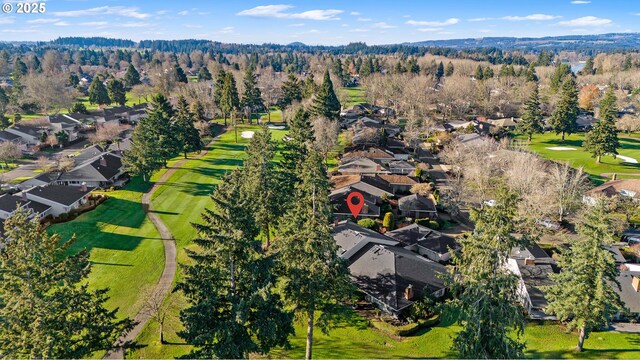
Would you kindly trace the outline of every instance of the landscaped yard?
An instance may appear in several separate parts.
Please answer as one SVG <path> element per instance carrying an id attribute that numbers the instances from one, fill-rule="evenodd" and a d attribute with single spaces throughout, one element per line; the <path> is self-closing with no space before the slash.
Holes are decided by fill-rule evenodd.
<path id="1" fill-rule="evenodd" d="M 344 87 L 337 90 L 343 93 L 348 97 L 348 101 L 346 103 L 340 104 L 344 107 L 349 107 L 358 104 L 366 102 L 365 93 L 363 88 L 358 86 L 359 87 Z"/>
<path id="2" fill-rule="evenodd" d="M 572 167 L 583 167 L 586 172 L 590 174 L 595 183 L 600 183 L 610 178 L 614 172 L 619 177 L 640 177 L 640 134 L 636 133 L 632 134 L 626 134 L 620 133 L 619 136 L 621 147 L 618 151 L 621 155 L 637 160 L 639 163 L 633 163 L 627 162 L 619 157 L 615 159 L 611 156 L 603 156 L 599 165 L 593 157 L 581 148 L 585 133 L 578 133 L 567 136 L 564 142 L 561 141 L 561 136 L 551 132 L 545 132 L 547 133 L 534 135 L 532 141 L 528 146 L 529 149 L 538 153 L 545 158 L 558 161 L 567 161 Z M 522 136 L 515 137 L 521 141 L 526 141 L 526 138 Z"/>
<path id="3" fill-rule="evenodd" d="M 140 202 L 142 194 L 148 189 L 148 184 L 142 184 L 140 180 L 135 179 L 122 190 L 108 192 L 109 199 L 94 210 L 81 215 L 72 221 L 50 226 L 48 232 L 60 234 L 63 241 L 69 240 L 74 233 L 77 240 L 68 251 L 75 253 L 84 249 L 88 250 L 92 265 L 89 281 L 91 288 L 110 288 L 107 308 L 119 308 L 118 317 L 134 317 L 142 306 L 141 295 L 156 284 L 162 272 L 164 264 L 164 253 L 162 241 L 154 226 L 144 213 Z"/>

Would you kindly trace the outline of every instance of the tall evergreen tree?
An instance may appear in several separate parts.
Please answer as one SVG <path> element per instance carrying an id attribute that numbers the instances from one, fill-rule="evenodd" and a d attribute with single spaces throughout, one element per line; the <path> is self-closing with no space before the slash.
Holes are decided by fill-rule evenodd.
<path id="1" fill-rule="evenodd" d="M 133 131 L 131 143 L 131 149 L 124 154 L 124 159 L 133 174 L 142 175 L 145 180 L 155 171 L 166 165 L 167 160 L 176 155 L 178 149 L 175 135 L 172 128 L 171 119 L 173 116 L 173 110 L 166 98 L 163 95 L 159 94 L 153 97 L 150 105 L 150 109 L 147 117 L 142 118 Z"/>
<path id="2" fill-rule="evenodd" d="M 95 76 L 89 88 L 88 92 L 89 98 L 89 102 L 92 104 L 96 104 L 100 106 L 107 105 L 113 103 L 108 94 L 108 90 L 104 85 L 102 80 L 99 76 Z"/>
<path id="3" fill-rule="evenodd" d="M 310 98 L 317 92 L 318 88 L 313 74 L 309 74 L 306 78 L 304 82 L 303 91 L 303 98 Z"/>
<path id="4" fill-rule="evenodd" d="M 178 100 L 177 109 L 176 113 L 174 117 L 173 128 L 176 136 L 177 146 L 179 150 L 183 152 L 185 160 L 187 157 L 187 153 L 190 152 L 202 150 L 204 145 L 200 137 L 199 132 L 194 125 L 194 115 L 190 112 L 188 103 L 184 97 L 180 96 Z"/>
<path id="5" fill-rule="evenodd" d="M 445 74 L 445 71 L 444 66 L 442 62 L 443 61 L 440 61 L 437 68 L 436 73 L 436 77 L 439 81 Z"/>
<path id="6" fill-rule="evenodd" d="M 4 358 L 78 358 L 91 357 L 92 352 L 109 349 L 117 337 L 133 328 L 133 322 L 129 319 L 116 320 L 117 309 L 109 311 L 105 307 L 107 289 L 90 290 L 86 281 L 91 267 L 86 249 L 70 257 L 66 253 L 75 239 L 61 243 L 59 235 L 49 235 L 41 225 L 38 216 L 29 219 L 29 212 L 19 208 L 5 223 L 3 241 L 4 247 L 0 253 L 0 341 L 0 356 Z"/>
<path id="7" fill-rule="evenodd" d="M 15 61 L 14 65 L 14 69 L 12 74 L 14 78 L 17 76 L 19 77 L 24 76 L 28 73 L 28 68 L 26 64 L 18 57 Z"/>
<path id="8" fill-rule="evenodd" d="M 220 109 L 223 114 L 225 126 L 227 125 L 227 117 L 232 116 L 234 112 L 238 109 L 240 104 L 236 85 L 235 80 L 231 72 L 225 74 L 224 84 L 223 85 L 220 100 Z"/>
<path id="9" fill-rule="evenodd" d="M 336 120 L 339 118 L 341 107 L 340 103 L 334 91 L 332 82 L 328 70 L 325 71 L 322 84 L 317 91 L 313 100 L 310 111 L 311 111 L 312 115 L 320 117 L 325 117 L 329 119 Z"/>
<path id="10" fill-rule="evenodd" d="M 126 90 L 124 84 L 120 81 L 116 79 L 111 79 L 108 84 L 108 95 L 112 102 L 117 104 L 121 106 L 124 106 L 126 102 Z"/>
<path id="11" fill-rule="evenodd" d="M 177 82 L 186 83 L 188 83 L 188 79 L 184 71 L 180 65 L 176 63 L 174 67 L 174 68 L 176 79 Z"/>
<path id="12" fill-rule="evenodd" d="M 202 103 L 198 100 L 195 100 L 191 105 L 191 111 L 194 117 L 195 122 L 196 121 L 205 121 L 207 120 L 206 116 L 206 112 Z"/>
<path id="13" fill-rule="evenodd" d="M 529 99 L 525 102 L 520 121 L 517 124 L 517 129 L 523 134 L 527 135 L 530 142 L 532 139 L 532 135 L 536 133 L 543 133 L 543 128 L 541 123 L 543 116 L 540 106 L 538 86 L 536 86 Z"/>
<path id="14" fill-rule="evenodd" d="M 314 136 L 309 113 L 300 107 L 296 112 L 292 118 L 288 120 L 289 130 L 288 137 L 290 138 L 282 144 L 282 160 L 279 162 L 277 175 L 279 180 L 280 198 L 280 202 L 284 208 L 289 207 L 292 202 L 295 186 L 300 180 L 300 167 L 307 154 L 307 146 L 313 142 Z"/>
<path id="15" fill-rule="evenodd" d="M 483 67 L 479 64 L 480 65 L 477 65 L 474 75 L 474 78 L 477 80 L 483 80 L 484 78 L 484 71 Z"/>
<path id="16" fill-rule="evenodd" d="M 252 121 L 252 115 L 255 111 L 259 111 L 264 109 L 264 101 L 262 98 L 261 92 L 257 85 L 257 80 L 256 76 L 251 68 L 250 68 L 245 71 L 245 75 L 243 80 L 244 90 L 241 101 L 241 105 L 248 113 L 248 121 L 250 125 Z"/>
<path id="17" fill-rule="evenodd" d="M 524 345 L 519 338 L 524 329 L 524 317 L 519 305 L 518 278 L 503 265 L 507 262 L 512 247 L 523 245 L 524 239 L 516 239 L 513 235 L 516 227 L 517 195 L 503 188 L 499 195 L 495 206 L 471 211 L 471 218 L 475 225 L 474 232 L 460 239 L 462 250 L 460 254 L 454 254 L 453 259 L 455 266 L 451 268 L 450 287 L 456 298 L 452 304 L 460 313 L 458 320 L 462 328 L 455 336 L 452 347 L 460 358 L 523 358 Z M 514 330 L 518 338 L 513 337 Z"/>
<path id="18" fill-rule="evenodd" d="M 574 77 L 570 67 L 568 64 L 560 63 L 555 69 L 551 77 L 550 85 L 550 89 L 555 92 L 563 86 L 568 77 Z"/>
<path id="19" fill-rule="evenodd" d="M 576 121 L 579 113 L 578 102 L 578 93 L 575 81 L 573 77 L 568 77 L 563 84 L 560 95 L 560 99 L 550 119 L 550 125 L 556 134 L 562 133 L 562 141 L 565 141 L 565 135 L 569 135 L 576 131 L 577 124 Z"/>
<path id="20" fill-rule="evenodd" d="M 526 80 L 530 82 L 534 82 L 538 81 L 538 78 L 536 73 L 534 64 L 530 64 L 525 74 Z"/>
<path id="21" fill-rule="evenodd" d="M 285 298 L 297 313 L 307 319 L 306 359 L 312 359 L 313 333 L 316 325 L 325 330 L 330 324 L 330 320 L 339 314 L 345 300 L 351 295 L 352 287 L 345 262 L 338 255 L 338 247 L 331 234 L 330 220 L 331 216 L 331 206 L 328 200 L 329 186 L 322 158 L 318 152 L 311 149 L 300 168 L 301 181 L 296 186 L 294 203 L 286 216 L 287 222 L 283 224 L 280 239 L 274 243 L 280 262 L 282 274 L 282 282 L 281 287 Z M 316 320 L 316 311 L 321 315 Z"/>
<path id="22" fill-rule="evenodd" d="M 615 123 L 617 116 L 617 100 L 613 88 L 610 87 L 603 98 L 600 104 L 600 112 L 599 116 L 600 120 L 595 124 L 593 129 L 586 134 L 583 144 L 583 148 L 592 155 L 596 159 L 596 163 L 600 163 L 602 155 L 611 154 L 615 157 L 618 153 L 617 150 L 620 146 Z"/>
<path id="23" fill-rule="evenodd" d="M 591 331 L 607 324 L 621 307 L 619 297 L 612 286 L 619 286 L 616 279 L 618 272 L 615 261 L 611 252 L 601 246 L 615 243 L 614 226 L 610 216 L 609 204 L 601 198 L 594 206 L 587 208 L 583 217 L 577 225 L 579 239 L 572 241 L 571 247 L 562 249 L 558 261 L 562 271 L 558 274 L 551 274 L 550 278 L 554 281 L 554 285 L 544 288 L 548 305 L 545 311 L 555 316 L 572 330 L 576 329 L 580 332 L 576 349 L 582 352 L 585 339 L 589 336 Z"/>
<path id="24" fill-rule="evenodd" d="M 138 71 L 136 69 L 131 63 L 128 67 L 126 72 L 124 76 L 124 80 L 127 86 L 130 87 L 141 84 L 140 75 Z"/>
<path id="25" fill-rule="evenodd" d="M 288 345 L 288 336 L 293 334 L 292 314 L 284 310 L 282 301 L 275 291 L 274 259 L 263 252 L 260 241 L 256 240 L 258 229 L 249 210 L 252 199 L 242 196 L 242 178 L 237 169 L 228 176 L 212 195 L 213 210 L 205 209 L 202 215 L 203 224 L 194 224 L 200 237 L 194 241 L 199 247 L 198 251 L 187 250 L 193 264 L 183 266 L 184 278 L 177 288 L 183 291 L 191 306 L 181 311 L 180 316 L 185 328 L 179 335 L 195 347 L 189 357 L 194 358 L 248 359 L 250 353 L 266 354 L 272 347 Z"/>
<path id="26" fill-rule="evenodd" d="M 449 77 L 450 76 L 454 74 L 454 66 L 451 61 L 449 61 L 446 66 L 445 69 L 445 76 Z"/>
<path id="27" fill-rule="evenodd" d="M 221 102 L 226 76 L 226 72 L 222 69 L 220 69 L 216 77 L 213 94 L 213 101 L 217 109 L 219 109 L 222 113 Z M 226 123 L 226 118 L 225 121 Z"/>
<path id="28" fill-rule="evenodd" d="M 202 66 L 198 72 L 198 81 L 207 81 L 212 80 L 212 76 L 206 66 Z"/>
<path id="29" fill-rule="evenodd" d="M 279 103 L 280 108 L 284 109 L 295 101 L 301 101 L 303 97 L 302 83 L 298 79 L 293 73 L 289 73 L 287 80 L 282 83 L 282 97 Z"/>

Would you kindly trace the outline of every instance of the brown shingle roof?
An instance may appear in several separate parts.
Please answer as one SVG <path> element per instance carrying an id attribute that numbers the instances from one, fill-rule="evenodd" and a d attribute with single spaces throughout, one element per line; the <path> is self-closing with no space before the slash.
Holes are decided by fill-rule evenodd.
<path id="1" fill-rule="evenodd" d="M 640 179 L 621 179 L 607 182 L 586 192 L 587 194 L 592 196 L 603 195 L 611 197 L 619 193 L 623 190 L 635 192 L 634 198 L 640 198 Z"/>
<path id="2" fill-rule="evenodd" d="M 384 180 L 390 184 L 394 184 L 413 185 L 418 183 L 417 181 L 408 176 L 404 175 L 382 174 L 381 174 L 377 176 Z"/>
<path id="3" fill-rule="evenodd" d="M 347 186 L 351 185 L 360 181 L 361 181 L 361 176 L 359 175 L 340 175 L 336 176 L 332 176 L 329 180 L 332 185 L 334 189 L 338 189 Z"/>
<path id="4" fill-rule="evenodd" d="M 390 154 L 379 148 L 372 147 L 366 150 L 356 151 L 352 151 L 344 154 L 343 159 L 363 158 L 376 159 L 394 159 L 394 156 Z"/>

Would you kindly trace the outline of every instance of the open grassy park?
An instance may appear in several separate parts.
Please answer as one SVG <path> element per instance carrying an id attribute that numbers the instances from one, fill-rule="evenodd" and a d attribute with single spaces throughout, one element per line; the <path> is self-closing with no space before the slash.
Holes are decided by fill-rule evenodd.
<path id="1" fill-rule="evenodd" d="M 559 161 L 566 161 L 573 167 L 583 167 L 595 183 L 601 183 L 611 178 L 612 174 L 616 174 L 618 178 L 632 177 L 636 177 L 640 178 L 640 163 L 628 162 L 631 160 L 618 157 L 614 159 L 613 156 L 603 156 L 600 164 L 596 163 L 596 159 L 592 158 L 590 154 L 583 150 L 582 145 L 585 133 L 578 133 L 566 136 L 564 143 L 561 140 L 561 136 L 551 132 L 546 132 L 543 134 L 535 134 L 530 144 L 526 144 L 527 141 L 525 137 L 517 136 L 516 139 L 524 143 L 528 149 L 537 153 L 547 159 Z M 619 133 L 619 138 L 621 146 L 618 150 L 620 155 L 634 159 L 640 162 L 640 133 L 635 133 L 629 134 Z"/>

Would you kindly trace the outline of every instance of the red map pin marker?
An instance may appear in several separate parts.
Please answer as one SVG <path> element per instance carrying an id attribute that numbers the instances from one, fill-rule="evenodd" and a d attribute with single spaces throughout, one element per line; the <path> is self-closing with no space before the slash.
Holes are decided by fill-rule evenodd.
<path id="1" fill-rule="evenodd" d="M 351 192 L 348 196 L 346 200 L 349 208 L 354 218 L 357 218 L 364 204 L 364 198 L 362 194 L 358 192 Z M 352 202 L 353 198 L 357 198 L 359 203 L 355 204 Z"/>

